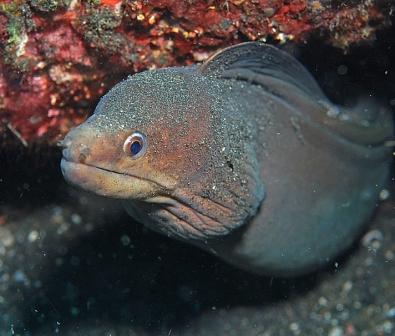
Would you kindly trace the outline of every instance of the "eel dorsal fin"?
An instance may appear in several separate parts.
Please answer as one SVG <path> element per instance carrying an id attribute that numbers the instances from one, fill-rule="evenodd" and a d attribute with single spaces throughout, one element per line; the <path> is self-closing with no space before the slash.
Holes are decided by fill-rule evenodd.
<path id="1" fill-rule="evenodd" d="M 341 138 L 357 145 L 368 146 L 381 146 L 389 139 L 393 137 L 394 131 L 393 121 L 390 112 L 378 105 L 374 107 L 375 111 L 375 117 L 368 120 L 364 119 L 363 112 L 368 107 L 363 104 L 359 104 L 352 109 L 348 109 L 331 103 L 322 91 L 315 80 L 305 67 L 291 55 L 273 46 L 259 42 L 246 42 L 226 48 L 216 53 L 199 66 L 198 71 L 203 75 L 217 78 L 232 79 L 248 82 L 262 87 L 266 91 L 292 106 L 300 113 L 302 118 L 320 127 L 325 127 L 329 132 L 334 133 Z"/>
<path id="2" fill-rule="evenodd" d="M 238 79 L 244 79 L 248 81 L 256 82 L 256 84 L 264 84 L 265 78 L 270 77 L 297 87 L 302 90 L 307 94 L 323 98 L 325 97 L 315 80 L 302 64 L 297 61 L 293 56 L 271 45 L 258 42 L 247 42 L 228 47 L 214 54 L 201 65 L 199 69 L 202 74 L 211 75 L 226 78 L 236 77 Z M 246 71 L 245 76 L 254 74 L 253 78 L 243 78 L 242 70 Z"/>

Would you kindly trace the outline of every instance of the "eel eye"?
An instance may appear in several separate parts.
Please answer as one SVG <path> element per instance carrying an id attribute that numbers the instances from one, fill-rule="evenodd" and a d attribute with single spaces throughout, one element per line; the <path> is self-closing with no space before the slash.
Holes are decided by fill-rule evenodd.
<path id="1" fill-rule="evenodd" d="M 147 142 L 146 138 L 142 133 L 138 132 L 133 132 L 125 141 L 123 147 L 124 152 L 132 158 L 135 159 L 142 157 L 145 153 L 147 149 Z"/>

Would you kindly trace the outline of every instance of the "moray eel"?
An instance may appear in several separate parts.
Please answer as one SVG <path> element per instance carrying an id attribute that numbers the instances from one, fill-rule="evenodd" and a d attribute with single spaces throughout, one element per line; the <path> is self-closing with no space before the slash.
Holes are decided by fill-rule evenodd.
<path id="1" fill-rule="evenodd" d="M 151 229 L 166 235 L 200 247 L 245 270 L 261 274 L 292 276 L 311 271 L 327 263 L 351 244 L 377 205 L 380 191 L 385 187 L 389 175 L 392 149 L 385 145 L 394 132 L 390 113 L 379 106 L 361 106 L 351 109 L 335 105 L 327 99 L 309 72 L 292 56 L 272 46 L 255 42 L 248 42 L 224 49 L 199 66 L 165 68 L 135 74 L 115 86 L 102 98 L 93 115 L 65 137 L 61 167 L 65 179 L 75 185 L 97 194 L 121 200 L 131 216 Z"/>

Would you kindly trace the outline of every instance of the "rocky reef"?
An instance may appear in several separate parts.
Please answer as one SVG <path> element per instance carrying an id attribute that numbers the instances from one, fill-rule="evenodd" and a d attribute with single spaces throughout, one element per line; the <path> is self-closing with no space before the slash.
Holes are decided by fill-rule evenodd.
<path id="1" fill-rule="evenodd" d="M 313 36 L 318 36 L 323 43 L 347 51 L 351 46 L 375 40 L 376 31 L 390 24 L 391 7 L 388 1 L 356 0 L 349 1 L 303 0 L 290 1 L 282 0 L 198 0 L 186 1 L 164 0 L 88 0 L 2 0 L 0 4 L 0 147 L 10 143 L 19 143 L 26 147 L 38 144 L 54 144 L 72 127 L 83 121 L 92 111 L 99 97 L 118 81 L 135 72 L 151 68 L 188 64 L 205 60 L 210 53 L 225 46 L 247 40 L 261 40 L 279 44 L 289 41 L 302 45 Z"/>

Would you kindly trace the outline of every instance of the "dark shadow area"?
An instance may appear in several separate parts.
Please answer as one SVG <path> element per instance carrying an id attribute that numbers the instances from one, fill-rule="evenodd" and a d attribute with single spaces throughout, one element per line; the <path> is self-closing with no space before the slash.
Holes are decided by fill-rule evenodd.
<path id="1" fill-rule="evenodd" d="M 27 148 L 22 145 L 15 145 L 0 151 L 0 206 L 8 203 L 13 205 L 22 204 L 27 205 L 32 207 L 39 206 L 47 201 L 57 197 L 57 190 L 56 186 L 62 178 L 59 166 L 61 156 L 61 152 L 59 148 L 46 146 L 40 147 Z"/>
<path id="2" fill-rule="evenodd" d="M 293 279 L 283 279 L 258 276 L 241 271 L 230 266 L 198 249 L 144 230 L 141 226 L 133 222 L 126 215 L 115 221 L 108 220 L 106 227 L 75 239 L 68 248 L 68 253 L 62 256 L 63 264 L 59 267 L 49 267 L 43 274 L 41 290 L 37 293 L 29 290 L 23 296 L 29 299 L 23 303 L 24 312 L 22 324 L 35 335 L 34 330 L 39 334 L 40 327 L 51 325 L 76 326 L 88 320 L 93 325 L 107 322 L 111 325 L 124 325 L 130 324 L 155 336 L 163 329 L 185 325 L 206 310 L 224 308 L 229 309 L 241 306 L 264 306 L 304 295 L 318 284 L 322 276 L 327 276 L 338 271 L 350 255 L 350 251 L 336 261 L 338 266 L 331 266 L 317 273 Z"/>
<path id="3" fill-rule="evenodd" d="M 395 20 L 393 18 L 392 27 L 377 32 L 375 41 L 366 43 L 355 47 L 351 47 L 346 53 L 339 49 L 334 48 L 322 43 L 322 39 L 318 36 L 313 36 L 307 44 L 298 46 L 294 52 L 299 59 L 310 71 L 317 80 L 324 91 L 332 101 L 339 104 L 354 105 L 361 96 L 370 96 L 386 106 L 395 109 L 395 101 L 390 102 L 395 98 L 395 41 L 393 37 Z"/>

